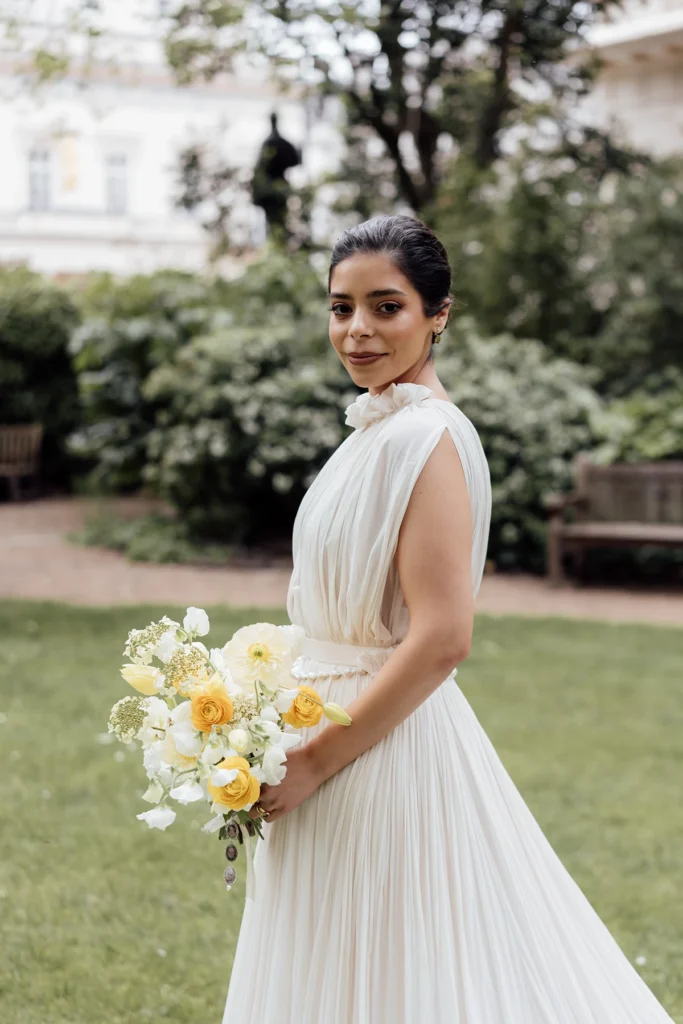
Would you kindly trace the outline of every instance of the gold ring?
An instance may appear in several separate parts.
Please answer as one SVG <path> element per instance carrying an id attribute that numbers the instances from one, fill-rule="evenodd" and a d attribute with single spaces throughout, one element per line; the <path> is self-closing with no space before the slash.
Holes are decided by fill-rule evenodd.
<path id="1" fill-rule="evenodd" d="M 261 804 L 257 803 L 255 806 L 257 813 L 262 817 L 267 817 L 270 812 L 263 808 Z"/>

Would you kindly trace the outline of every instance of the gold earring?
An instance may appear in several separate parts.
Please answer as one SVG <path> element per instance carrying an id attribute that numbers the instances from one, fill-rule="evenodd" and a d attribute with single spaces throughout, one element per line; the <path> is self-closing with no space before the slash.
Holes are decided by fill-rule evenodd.
<path id="1" fill-rule="evenodd" d="M 436 344 L 440 343 L 441 339 L 441 332 L 437 333 L 439 334 L 434 333 L 433 336 L 433 343 L 437 343 Z"/>

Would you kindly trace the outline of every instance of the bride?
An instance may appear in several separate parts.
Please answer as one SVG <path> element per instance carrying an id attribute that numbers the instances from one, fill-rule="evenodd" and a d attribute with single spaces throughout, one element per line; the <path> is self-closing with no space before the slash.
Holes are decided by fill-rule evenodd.
<path id="1" fill-rule="evenodd" d="M 490 524 L 491 492 L 487 462 L 475 427 L 450 399 L 438 379 L 432 352 L 447 322 L 451 274 L 444 248 L 428 227 L 410 217 L 379 217 L 344 232 L 333 249 L 329 281 L 331 343 L 354 382 L 367 390 L 347 408 L 347 423 L 355 429 L 333 454 L 305 495 L 295 520 L 288 615 L 307 635 L 294 676 L 347 709 L 353 720 L 349 727 L 325 721 L 305 731 L 302 745 L 287 754 L 287 774 L 279 786 L 263 786 L 259 801 L 267 820 L 255 853 L 256 900 L 246 902 L 225 1009 L 224 1024 L 617 1024 L 673 1024 L 550 846 L 456 682 L 458 667 L 469 654 L 473 628 L 473 603 L 482 579 Z"/>

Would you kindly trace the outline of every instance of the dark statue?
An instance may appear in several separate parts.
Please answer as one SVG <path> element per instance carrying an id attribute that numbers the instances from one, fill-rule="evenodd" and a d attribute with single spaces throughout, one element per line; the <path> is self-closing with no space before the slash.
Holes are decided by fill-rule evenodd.
<path id="1" fill-rule="evenodd" d="M 277 115 L 273 112 L 270 117 L 272 130 L 262 145 L 254 171 L 252 182 L 252 202 L 264 210 L 269 228 L 285 228 L 288 195 L 290 194 L 290 187 L 285 176 L 288 169 L 301 163 L 301 152 L 278 132 Z"/>

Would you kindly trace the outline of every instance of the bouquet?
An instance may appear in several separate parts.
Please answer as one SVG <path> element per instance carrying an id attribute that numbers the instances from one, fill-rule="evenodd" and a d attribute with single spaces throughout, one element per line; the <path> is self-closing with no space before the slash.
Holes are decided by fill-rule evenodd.
<path id="1" fill-rule="evenodd" d="M 249 812 L 258 802 L 261 784 L 278 785 L 286 774 L 286 751 L 302 741 L 299 729 L 317 724 L 323 715 L 339 724 L 350 725 L 351 719 L 340 705 L 323 701 L 312 687 L 294 684 L 291 672 L 305 635 L 301 627 L 258 623 L 238 629 L 224 647 L 210 649 L 199 639 L 209 633 L 209 619 L 204 609 L 189 607 L 182 624 L 167 617 L 130 632 L 124 651 L 130 662 L 121 668 L 122 677 L 138 693 L 121 698 L 111 709 L 108 728 L 123 744 L 141 744 L 143 764 L 149 783 L 143 799 L 153 806 L 136 816 L 152 828 L 164 830 L 177 818 L 173 805 L 209 801 L 214 816 L 202 829 L 229 841 L 225 851 L 229 864 L 223 875 L 228 891 L 237 877 L 232 862 L 238 858 L 238 843 L 247 850 L 247 898 L 254 898 L 253 837 L 263 838 L 263 816 L 252 817 Z"/>

